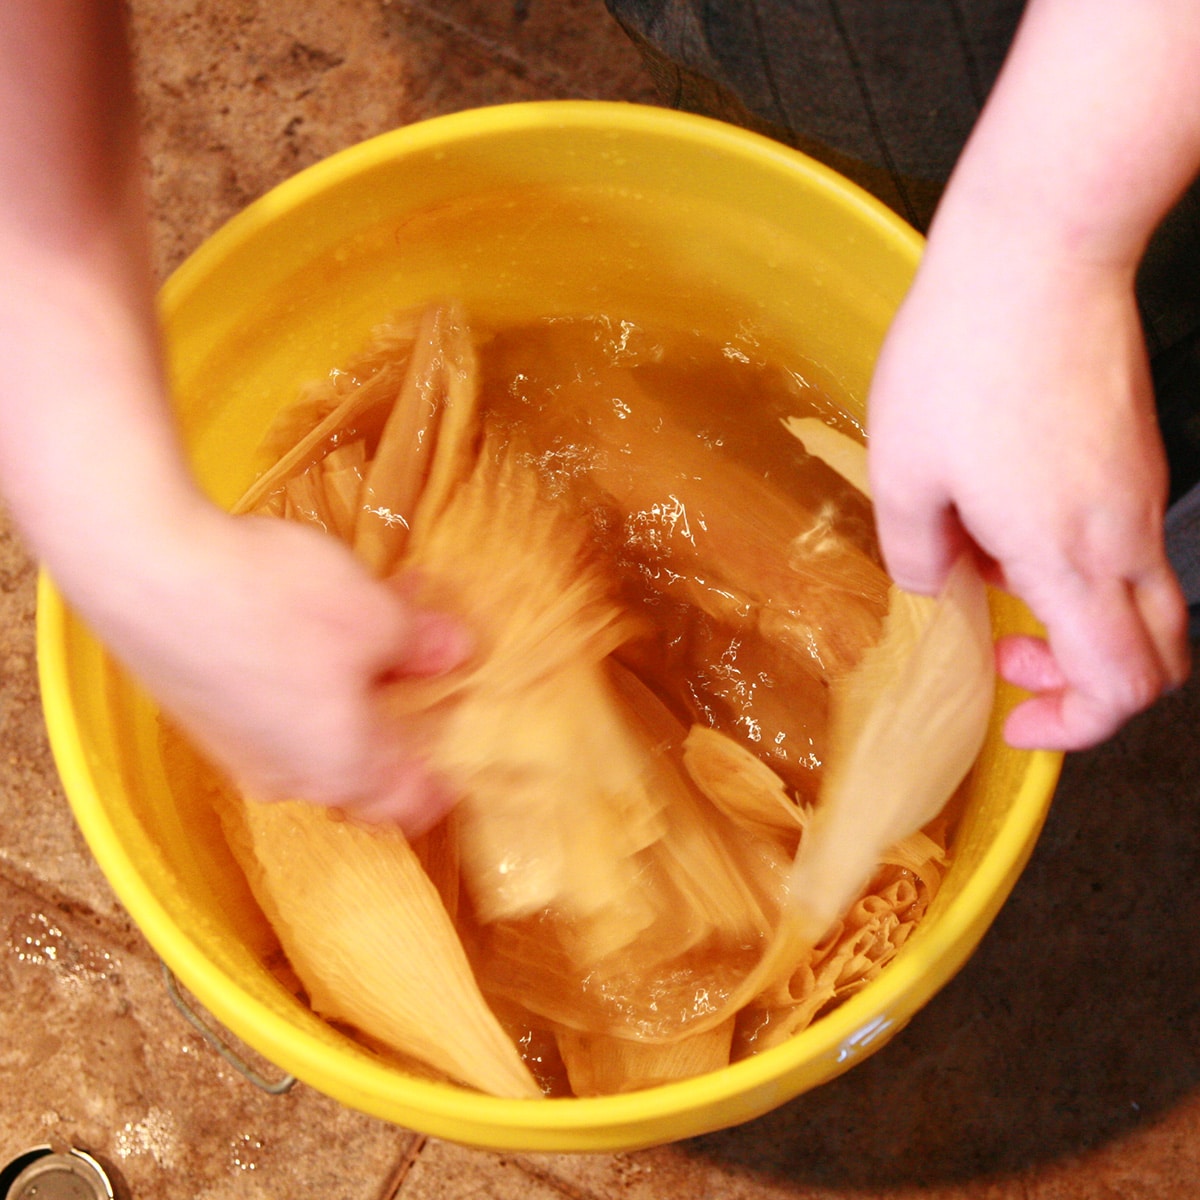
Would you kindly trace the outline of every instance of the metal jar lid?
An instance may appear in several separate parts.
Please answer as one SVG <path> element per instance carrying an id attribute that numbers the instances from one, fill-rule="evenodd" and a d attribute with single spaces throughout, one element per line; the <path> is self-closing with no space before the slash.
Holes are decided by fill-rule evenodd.
<path id="1" fill-rule="evenodd" d="M 45 1145 L 26 1152 L 11 1161 L 0 1174 L 0 1200 L 115 1200 L 112 1183 L 102 1167 L 92 1156 L 75 1147 L 60 1151 Z"/>

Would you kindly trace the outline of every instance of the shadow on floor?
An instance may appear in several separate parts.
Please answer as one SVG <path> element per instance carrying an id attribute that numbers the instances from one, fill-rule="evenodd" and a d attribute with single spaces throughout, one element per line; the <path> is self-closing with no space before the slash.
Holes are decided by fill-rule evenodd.
<path id="1" fill-rule="evenodd" d="M 1195 678 L 1181 693 L 1167 698 L 1104 748 L 1068 758 L 1047 825 L 1030 864 L 980 949 L 964 969 L 888 1047 L 838 1079 L 747 1125 L 686 1142 L 687 1153 L 753 1174 L 847 1189 L 918 1183 L 931 1184 L 1015 1171 L 1101 1144 L 1162 1113 L 1200 1083 L 1200 682 Z"/>

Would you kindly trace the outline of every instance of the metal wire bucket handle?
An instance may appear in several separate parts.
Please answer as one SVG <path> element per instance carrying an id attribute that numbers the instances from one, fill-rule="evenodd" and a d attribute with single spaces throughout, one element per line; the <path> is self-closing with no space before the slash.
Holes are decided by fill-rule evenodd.
<path id="1" fill-rule="evenodd" d="M 271 1095 L 281 1095 L 289 1091 L 298 1080 L 290 1074 L 275 1082 L 266 1078 L 247 1062 L 216 1032 L 211 1028 L 184 997 L 177 979 L 166 963 L 160 960 L 167 992 L 175 1006 L 188 1022 L 220 1056 L 253 1085 Z"/>

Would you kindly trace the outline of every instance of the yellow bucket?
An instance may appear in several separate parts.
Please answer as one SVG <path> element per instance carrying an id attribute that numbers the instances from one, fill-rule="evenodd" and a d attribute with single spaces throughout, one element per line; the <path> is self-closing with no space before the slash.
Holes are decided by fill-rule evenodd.
<path id="1" fill-rule="evenodd" d="M 439 118 L 378 137 L 308 169 L 249 207 L 197 251 L 164 286 L 161 303 L 174 395 L 195 470 L 217 502 L 230 503 L 254 475 L 256 447 L 272 418 L 301 386 L 358 350 L 371 326 L 391 312 L 452 295 L 483 316 L 515 317 L 602 311 L 637 319 L 665 318 L 720 334 L 742 325 L 811 359 L 860 415 L 877 348 L 917 264 L 922 241 L 894 214 L 834 173 L 781 145 L 720 123 L 659 109 L 594 102 L 553 102 L 498 107 Z M 966 961 L 1008 894 L 1034 845 L 1057 779 L 1060 756 L 1013 752 L 1000 738 L 1000 719 L 1015 697 L 1003 687 L 943 888 L 921 928 L 879 978 L 831 1014 L 777 1049 L 698 1078 L 616 1097 L 530 1101 L 497 1099 L 404 1073 L 318 1019 L 265 966 L 265 940 L 244 884 L 205 806 L 163 773 L 154 706 L 120 674 L 44 577 L 39 593 L 38 642 L 45 712 L 54 753 L 77 821 L 116 893 L 164 961 L 219 1021 L 268 1060 L 348 1106 L 435 1136 L 494 1149 L 612 1152 L 687 1137 L 750 1119 L 837 1075 L 887 1042 Z M 993 613 L 999 631 L 1024 627 L 1024 610 L 1000 596 Z"/>

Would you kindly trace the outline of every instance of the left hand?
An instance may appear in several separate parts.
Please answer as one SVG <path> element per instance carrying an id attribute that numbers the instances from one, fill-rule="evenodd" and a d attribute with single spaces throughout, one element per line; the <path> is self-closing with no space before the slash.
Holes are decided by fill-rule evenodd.
<path id="1" fill-rule="evenodd" d="M 903 588 L 934 593 L 963 547 L 973 547 L 996 582 L 1025 601 L 1046 628 L 1046 638 L 1009 637 L 997 645 L 997 667 L 1008 681 L 1035 693 L 1010 713 L 1005 734 L 1014 746 L 1069 750 L 1095 745 L 1188 674 L 1187 611 L 1166 558 L 1162 528 L 1167 479 L 1130 272 L 1053 259 L 963 222 L 939 242 L 936 227 L 918 277 L 886 340 L 872 385 L 869 408 L 869 462 L 882 550 L 890 572 Z"/>

